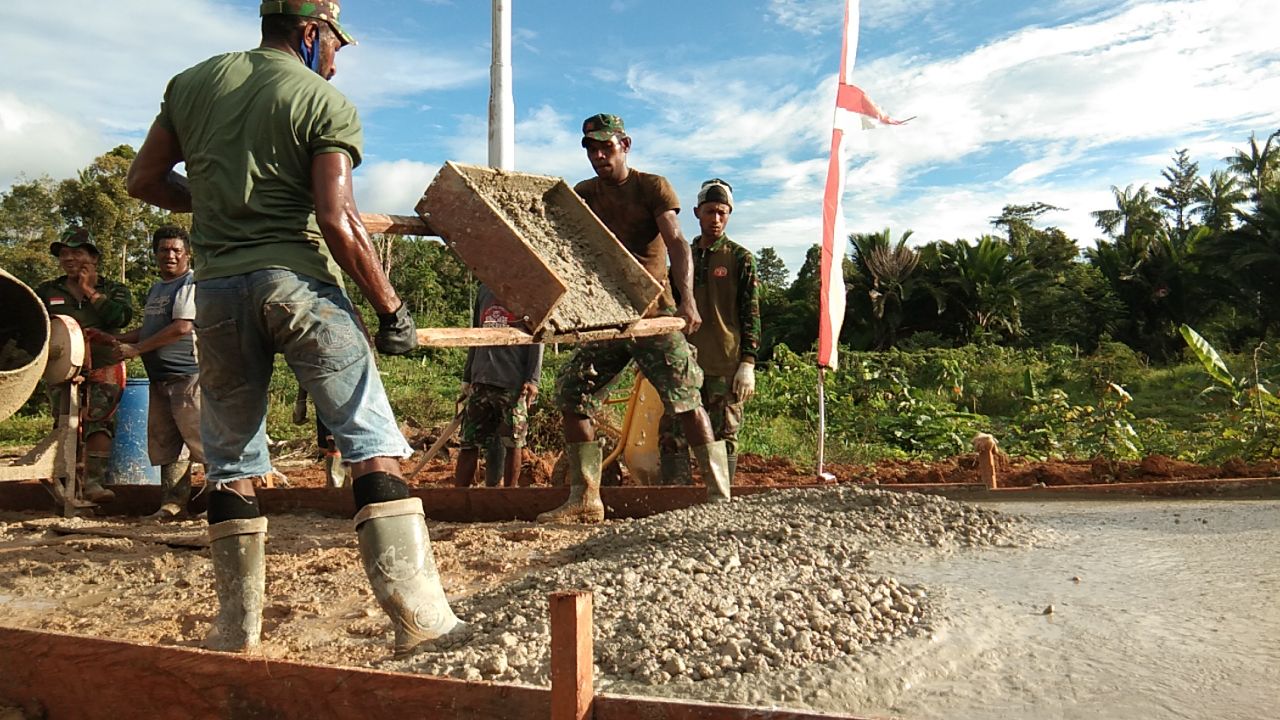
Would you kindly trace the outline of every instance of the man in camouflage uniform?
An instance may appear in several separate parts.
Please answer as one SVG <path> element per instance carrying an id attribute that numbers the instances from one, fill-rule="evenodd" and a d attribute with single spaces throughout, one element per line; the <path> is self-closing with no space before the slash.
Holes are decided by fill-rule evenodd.
<path id="1" fill-rule="evenodd" d="M 688 339 L 697 350 L 697 361 L 703 371 L 702 400 L 708 411 L 716 439 L 725 441 L 731 479 L 736 471 L 737 439 L 745 403 L 755 391 L 754 368 L 761 335 L 756 265 L 751 252 L 729 239 L 725 232 L 733 207 L 733 190 L 727 182 L 717 178 L 702 183 L 695 209 L 701 232 L 693 241 L 694 280 L 693 291 L 704 322 Z M 664 484 L 686 484 L 690 482 L 688 452 L 678 426 L 669 415 L 664 415 L 660 425 L 661 471 Z"/>
<path id="2" fill-rule="evenodd" d="M 463 392 L 466 402 L 461 430 L 461 449 L 455 469 L 455 485 L 466 488 L 472 484 L 481 448 L 490 448 L 495 441 L 504 452 L 487 453 L 486 486 L 497 486 L 500 479 L 508 488 L 518 485 L 527 433 L 529 405 L 537 398 L 543 358 L 543 344 L 469 348 L 463 376 Z M 506 308 L 487 286 L 482 285 L 477 295 L 472 318 L 472 327 L 524 327 L 521 318 Z"/>
<path id="3" fill-rule="evenodd" d="M 699 394 L 703 376 L 688 342 L 682 333 L 669 334 L 584 345 L 564 367 L 558 379 L 557 397 L 563 418 L 571 493 L 565 505 L 538 516 L 539 521 L 601 522 L 605 515 L 599 492 L 602 458 L 591 417 L 601 404 L 596 393 L 610 384 L 632 359 L 659 393 L 666 411 L 678 419 L 698 462 L 710 501 L 728 500 L 731 494 L 725 442 L 715 440 Z M 631 143 L 620 116 L 600 113 L 584 121 L 582 145 L 597 176 L 578 183 L 574 190 L 651 275 L 664 283 L 664 293 L 652 314 L 674 314 L 686 320 L 686 332 L 696 332 L 702 323 L 692 288 L 691 250 L 678 224 L 679 200 L 666 178 L 628 168 L 627 159 Z M 673 284 L 681 297 L 676 305 L 669 289 Z M 670 284 L 666 283 L 668 253 L 670 257 Z"/>
<path id="4" fill-rule="evenodd" d="M 115 428 L 115 411 L 121 397 L 125 380 L 124 365 L 115 358 L 111 333 L 118 332 L 131 321 L 133 312 L 132 301 L 127 287 L 98 275 L 99 251 L 87 229 L 74 227 L 67 230 L 60 241 L 51 244 L 50 253 L 57 258 L 65 274 L 37 286 L 34 291 L 43 301 L 49 313 L 69 316 L 78 322 L 90 344 L 90 366 L 85 375 L 82 433 L 85 445 L 85 471 L 83 494 L 85 499 L 98 504 L 114 499 L 114 493 L 103 486 L 110 457 Z M 63 383 L 49 387 L 50 403 L 56 418 L 72 385 Z"/>
<path id="5" fill-rule="evenodd" d="M 392 621 L 398 654 L 462 627 L 445 598 L 430 548 L 421 501 L 410 497 L 399 464 L 412 453 L 395 420 L 362 325 L 332 263 L 349 275 L 379 316 L 374 343 L 382 353 L 402 354 L 418 346 L 412 317 L 383 272 L 354 200 L 352 169 L 362 161 L 363 132 L 355 106 L 331 84 L 337 51 L 353 41 L 339 23 L 337 0 L 265 0 L 260 6 L 262 41 L 258 49 L 217 55 L 175 76 L 168 84 L 159 113 L 127 176 L 129 194 L 174 212 L 194 212 L 191 237 L 196 263 L 196 318 L 204 448 L 210 485 L 208 521 L 219 612 L 205 645 L 215 650 L 246 651 L 259 646 L 265 585 L 265 536 L 267 524 L 255 497 L 253 480 L 272 471 L 265 431 L 267 396 L 276 353 L 282 354 L 351 468 L 360 554 L 375 597 Z M 172 169 L 185 161 L 191 184 Z"/>

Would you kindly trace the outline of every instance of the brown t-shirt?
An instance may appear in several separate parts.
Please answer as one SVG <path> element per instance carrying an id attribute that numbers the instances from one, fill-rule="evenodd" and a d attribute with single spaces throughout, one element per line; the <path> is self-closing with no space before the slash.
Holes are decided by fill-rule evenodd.
<path id="1" fill-rule="evenodd" d="M 665 177 L 631 169 L 626 180 L 617 185 L 609 184 L 597 177 L 581 181 L 575 186 L 575 190 L 593 212 L 652 276 L 665 287 L 656 311 L 663 311 L 675 306 L 667 280 L 667 252 L 658 227 L 657 218 L 667 211 L 680 212 L 679 198 Z"/>

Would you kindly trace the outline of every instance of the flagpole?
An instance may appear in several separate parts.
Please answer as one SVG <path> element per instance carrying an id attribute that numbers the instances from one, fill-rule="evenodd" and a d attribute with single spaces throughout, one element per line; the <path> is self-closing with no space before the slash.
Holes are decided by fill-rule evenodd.
<path id="1" fill-rule="evenodd" d="M 821 480 L 825 479 L 824 467 L 825 451 L 826 418 L 825 405 L 825 390 L 824 386 L 825 368 L 820 366 L 818 370 L 818 381 L 817 385 L 818 399 L 818 426 L 817 449 L 817 461 L 816 476 Z"/>

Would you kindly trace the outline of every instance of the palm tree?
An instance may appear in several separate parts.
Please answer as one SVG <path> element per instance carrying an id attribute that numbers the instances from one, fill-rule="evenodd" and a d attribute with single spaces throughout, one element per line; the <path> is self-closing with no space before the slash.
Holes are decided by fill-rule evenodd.
<path id="1" fill-rule="evenodd" d="M 1224 158 L 1229 170 L 1235 173 L 1247 182 L 1253 200 L 1258 203 L 1264 190 L 1274 184 L 1280 171 L 1280 145 L 1273 144 L 1280 136 L 1280 129 L 1268 137 L 1260 149 L 1255 134 L 1251 134 L 1249 151 L 1237 150 L 1234 155 Z"/>
<path id="2" fill-rule="evenodd" d="M 1213 170 L 1207 181 L 1203 179 L 1198 181 L 1193 193 L 1193 211 L 1199 218 L 1201 223 L 1215 233 L 1220 233 L 1233 227 L 1237 211 L 1237 207 L 1248 200 L 1238 178 L 1227 171 Z"/>
<path id="3" fill-rule="evenodd" d="M 1113 239 L 1122 240 L 1136 248 L 1145 248 L 1165 233 L 1157 198 L 1150 193 L 1145 184 L 1136 190 L 1132 184 L 1121 190 L 1113 185 L 1111 189 L 1116 203 L 1116 208 L 1102 210 L 1091 213 L 1098 227 Z"/>
<path id="4" fill-rule="evenodd" d="M 953 305 L 961 308 L 966 319 L 965 341 L 989 339 L 998 334 L 1010 339 L 1022 334 L 1020 310 L 1023 294 L 1033 288 L 1040 279 L 1040 274 L 1024 256 L 1014 254 L 1006 241 L 990 236 L 985 236 L 972 245 L 965 241 L 942 242 L 929 246 L 926 261 L 932 266 L 937 284 L 930 287 L 940 315 Z"/>
<path id="5" fill-rule="evenodd" d="M 1208 240 L 1202 246 L 1201 252 L 1207 267 L 1215 268 L 1221 290 L 1231 303 L 1254 318 L 1257 332 L 1265 339 L 1280 323 L 1280 188 L 1265 189 L 1260 197 L 1258 206 L 1252 213 L 1241 214 L 1242 224 Z"/>
<path id="6" fill-rule="evenodd" d="M 892 242 L 889 227 L 878 233 L 856 233 L 850 237 L 853 248 L 851 259 L 858 277 L 864 285 L 871 304 L 875 348 L 883 350 L 894 346 L 897 339 L 897 332 L 904 318 L 903 301 L 910 289 L 909 282 L 920 260 L 919 253 L 906 245 L 914 231 L 906 230 L 896 242 Z"/>

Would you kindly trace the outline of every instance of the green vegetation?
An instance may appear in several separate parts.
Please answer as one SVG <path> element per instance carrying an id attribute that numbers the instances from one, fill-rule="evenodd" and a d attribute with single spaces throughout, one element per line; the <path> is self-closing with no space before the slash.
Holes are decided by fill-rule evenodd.
<path id="1" fill-rule="evenodd" d="M 914 245 L 911 230 L 861 232 L 851 235 L 844 271 L 848 295 L 841 369 L 827 374 L 828 459 L 854 462 L 897 457 L 933 458 L 965 452 L 975 431 L 991 432 L 1008 452 L 1020 456 L 1131 458 L 1154 452 L 1192 461 L 1280 458 L 1276 387 L 1280 361 L 1273 339 L 1280 328 L 1280 135 L 1280 130 L 1260 142 L 1255 136 L 1207 176 L 1179 149 L 1155 186 L 1112 188 L 1113 206 L 1093 212 L 1101 238 L 1070 238 L 1058 228 L 1037 225 L 1054 207 L 1041 203 L 1005 206 L 991 221 L 995 233 L 971 240 L 935 240 Z M 103 252 L 102 272 L 127 282 L 141 301 L 152 277 L 148 235 L 157 224 L 190 222 L 138 204 L 123 193 L 123 178 L 135 151 L 120 145 L 71 178 L 23 180 L 0 194 L 0 265 L 31 285 L 58 273 L 47 246 L 71 222 L 89 226 Z M 793 280 L 774 248 L 759 252 L 764 342 L 757 397 L 748 407 L 742 450 L 808 461 L 816 455 L 817 371 L 810 356 L 816 336 L 819 252 L 813 247 Z M 466 325 L 475 283 L 454 256 L 434 240 L 384 236 L 376 238 L 378 257 L 422 326 Z M 393 404 L 406 425 L 427 428 L 451 417 L 464 354 L 458 350 L 423 350 L 410 357 L 379 359 Z M 289 424 L 295 386 L 282 364 L 270 390 L 269 431 L 275 439 L 305 438 L 311 428 Z M 549 385 L 565 355 L 548 353 L 544 392 L 530 419 L 534 449 L 554 449 L 560 440 Z M 16 417 L 0 424 L 0 446 L 33 442 L 49 425 L 40 393 Z"/>

